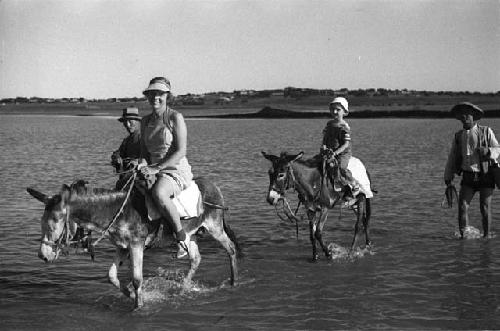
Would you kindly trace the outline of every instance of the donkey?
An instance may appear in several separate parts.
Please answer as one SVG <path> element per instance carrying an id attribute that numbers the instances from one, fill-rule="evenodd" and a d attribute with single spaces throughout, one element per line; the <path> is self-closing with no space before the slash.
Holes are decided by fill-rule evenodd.
<path id="1" fill-rule="evenodd" d="M 108 272 L 108 280 L 128 297 L 134 297 L 134 307 L 137 309 L 143 306 L 142 286 L 143 282 L 143 256 L 145 248 L 157 232 L 160 221 L 147 221 L 143 219 L 133 205 L 134 195 L 138 193 L 132 189 L 127 192 L 106 190 L 82 189 L 82 185 L 70 186 L 64 184 L 59 193 L 53 196 L 49 196 L 32 188 L 27 188 L 28 193 L 46 205 L 41 221 L 42 236 L 38 256 L 46 262 L 52 262 L 58 258 L 60 248 L 69 243 L 69 238 L 75 235 L 79 227 L 89 230 L 103 232 L 117 248 L 114 260 Z M 234 286 L 238 277 L 237 260 L 237 255 L 239 248 L 235 235 L 224 218 L 224 201 L 220 190 L 215 184 L 204 178 L 196 178 L 195 181 L 201 192 L 202 203 L 200 216 L 183 221 L 183 228 L 187 235 L 191 236 L 203 228 L 224 247 L 229 257 L 231 273 L 230 283 Z M 188 249 L 190 268 L 184 280 L 185 283 L 190 283 L 200 263 L 201 259 L 197 242 L 191 239 Z M 126 285 L 121 284 L 118 278 L 118 269 L 128 257 L 130 258 L 132 278 L 133 294 Z"/>
<path id="2" fill-rule="evenodd" d="M 338 202 L 342 201 L 343 191 L 338 192 L 328 183 L 329 179 L 323 173 L 321 156 L 319 155 L 307 160 L 301 160 L 303 152 L 291 156 L 285 152 L 278 156 L 267 154 L 262 150 L 262 155 L 273 164 L 268 173 L 270 181 L 267 197 L 268 203 L 275 206 L 281 201 L 288 206 L 286 199 L 286 191 L 293 188 L 297 191 L 300 203 L 304 204 L 309 222 L 310 238 L 312 245 L 313 262 L 319 259 L 316 246 L 317 240 L 327 258 L 331 258 L 331 254 L 322 237 L 322 231 L 328 216 L 328 210 L 333 208 Z M 366 246 L 371 245 L 368 228 L 371 215 L 371 199 L 374 195 L 370 187 L 369 176 L 364 166 L 359 159 L 352 157 L 348 168 L 353 168 L 353 175 L 355 179 L 361 178 L 360 182 L 361 192 L 357 195 L 355 204 L 347 207 L 355 212 L 357 219 L 354 230 L 354 236 L 351 246 L 351 253 L 356 243 L 360 225 L 360 220 L 363 225 Z M 297 220 L 296 216 L 289 209 L 285 211 L 288 217 Z"/>

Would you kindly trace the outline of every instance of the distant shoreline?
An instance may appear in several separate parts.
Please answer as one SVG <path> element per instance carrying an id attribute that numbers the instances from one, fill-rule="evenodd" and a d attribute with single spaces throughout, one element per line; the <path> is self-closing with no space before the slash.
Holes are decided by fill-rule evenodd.
<path id="1" fill-rule="evenodd" d="M 184 114 L 185 119 L 325 119 L 330 118 L 329 112 L 305 112 L 280 109 L 266 107 L 261 110 L 256 112 L 225 114 L 192 115 Z M 453 118 L 449 111 L 423 110 L 358 110 L 348 114 L 348 118 L 358 118 L 362 119 L 377 118 Z M 55 116 L 82 117 L 119 117 L 119 115 L 110 112 L 88 113 L 60 112 L 37 112 L 22 111 L 18 112 L 12 112 L 4 113 L 0 112 L 0 115 L 18 115 Z M 485 110 L 484 118 L 500 118 L 500 109 L 493 109 L 491 110 Z"/>
<path id="2" fill-rule="evenodd" d="M 330 114 L 327 112 L 302 112 L 266 107 L 259 111 L 252 113 L 229 114 L 211 115 L 202 115 L 186 116 L 186 118 L 209 118 L 232 119 L 297 119 L 330 118 Z M 366 110 L 349 113 L 349 118 L 386 118 L 390 117 L 399 118 L 453 118 L 453 116 L 447 111 L 419 110 L 377 110 L 375 111 L 367 110 Z M 500 117 L 500 109 L 493 110 L 485 110 L 485 117 L 492 118 L 496 118 Z"/>
<path id="3" fill-rule="evenodd" d="M 255 108 L 226 109 L 222 108 L 221 109 L 185 108 L 177 108 L 187 119 L 325 119 L 330 118 L 329 112 L 311 109 L 307 110 L 292 110 L 269 106 L 265 106 L 259 110 Z M 0 107 L 0 115 L 30 115 L 45 116 L 43 115 L 90 117 L 96 116 L 113 117 L 117 118 L 121 116 L 121 108 L 116 107 L 109 109 L 99 109 L 91 110 L 82 106 L 72 108 L 54 107 L 41 108 L 35 107 L 12 107 L 6 108 Z M 348 118 L 452 118 L 447 106 L 439 109 L 422 109 L 426 106 L 419 106 L 422 108 L 414 109 L 374 109 L 357 109 L 350 112 Z M 485 118 L 500 118 L 500 110 L 491 105 L 489 109 L 485 109 Z M 146 112 L 142 111 L 140 115 L 144 116 Z"/>

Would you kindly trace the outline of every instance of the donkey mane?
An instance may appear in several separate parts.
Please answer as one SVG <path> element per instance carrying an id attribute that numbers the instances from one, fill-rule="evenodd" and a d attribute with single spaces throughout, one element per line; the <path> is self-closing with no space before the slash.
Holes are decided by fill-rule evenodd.
<path id="1" fill-rule="evenodd" d="M 70 200 L 70 204 L 85 208 L 85 207 L 92 208 L 107 206 L 110 207 L 118 203 L 123 203 L 126 196 L 126 192 L 116 191 L 110 192 L 98 192 L 96 193 L 86 192 L 83 194 L 77 194 L 72 196 Z"/>
<path id="2" fill-rule="evenodd" d="M 304 160 L 300 159 L 296 161 L 295 162 L 310 168 L 313 168 L 320 169 L 322 160 L 320 155 L 319 154 L 312 157 L 313 158 L 306 159 Z"/>

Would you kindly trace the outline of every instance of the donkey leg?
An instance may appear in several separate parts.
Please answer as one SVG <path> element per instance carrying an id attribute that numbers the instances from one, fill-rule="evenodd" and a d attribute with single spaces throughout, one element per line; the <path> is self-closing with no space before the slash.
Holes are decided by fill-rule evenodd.
<path id="1" fill-rule="evenodd" d="M 371 213 L 371 203 L 370 199 L 366 198 L 365 199 L 365 206 L 363 218 L 363 223 L 365 235 L 365 242 L 366 246 L 370 246 L 371 245 L 371 241 L 369 238 L 369 224 Z"/>
<path id="2" fill-rule="evenodd" d="M 215 219 L 211 218 L 206 220 L 203 225 L 212 236 L 216 240 L 223 246 L 227 253 L 230 260 L 231 273 L 231 277 L 230 281 L 232 286 L 234 286 L 238 278 L 237 257 L 237 251 L 235 243 L 231 239 L 224 229 L 223 222 L 224 222 L 223 218 L 222 213 L 218 213 L 219 216 Z M 219 220 L 221 221 L 214 221 Z"/>
<path id="3" fill-rule="evenodd" d="M 228 236 L 224 231 L 219 238 L 218 236 L 217 240 L 219 241 L 226 251 L 228 255 L 230 262 L 230 267 L 231 275 L 230 282 L 231 286 L 235 286 L 236 282 L 238 278 L 237 257 L 237 255 L 236 248 L 234 243 Z"/>
<path id="4" fill-rule="evenodd" d="M 130 250 L 131 265 L 132 277 L 132 283 L 134 287 L 135 293 L 135 303 L 134 308 L 137 309 L 143 306 L 142 286 L 143 282 L 143 254 L 144 248 L 142 244 L 131 245 Z"/>
<path id="5" fill-rule="evenodd" d="M 316 229 L 316 225 L 315 218 L 309 221 L 310 238 L 312 246 L 312 251 L 313 255 L 312 256 L 312 260 L 313 262 L 318 260 L 319 256 L 318 258 L 316 243 L 316 239 L 315 235 Z"/>
<path id="6" fill-rule="evenodd" d="M 197 270 L 201 260 L 201 257 L 197 243 L 194 241 L 190 241 L 188 251 L 190 262 L 190 268 L 184 280 L 184 285 L 189 285 L 192 281 L 192 279 L 196 271 Z"/>
<path id="7" fill-rule="evenodd" d="M 118 247 L 117 246 L 115 255 L 114 260 L 108 271 L 108 279 L 110 283 L 119 289 L 122 293 L 128 297 L 130 297 L 131 293 L 127 286 L 123 286 L 120 282 L 118 278 L 118 271 L 119 267 L 123 264 L 123 261 L 127 258 L 128 250 Z"/>
<path id="8" fill-rule="evenodd" d="M 328 248 L 325 244 L 322 237 L 322 231 L 327 219 L 328 215 L 328 209 L 326 208 L 322 208 L 318 223 L 316 228 L 315 235 L 316 238 L 319 242 L 323 251 L 324 252 L 326 257 L 330 258 L 331 257 L 331 253 L 330 253 Z"/>
<path id="9" fill-rule="evenodd" d="M 359 209 L 356 212 L 356 222 L 354 228 L 354 234 L 353 239 L 351 244 L 350 253 L 352 253 L 356 244 L 359 231 L 359 224 L 361 216 Z"/>
<path id="10" fill-rule="evenodd" d="M 365 209 L 365 205 L 366 201 L 363 194 L 359 194 L 357 203 L 356 204 L 357 209 L 356 210 L 356 222 L 354 228 L 354 235 L 350 250 L 351 252 L 352 253 L 356 244 L 358 235 L 359 234 L 360 220 L 362 220 L 363 218 L 363 223 L 364 225 L 364 218 L 366 213 Z"/>

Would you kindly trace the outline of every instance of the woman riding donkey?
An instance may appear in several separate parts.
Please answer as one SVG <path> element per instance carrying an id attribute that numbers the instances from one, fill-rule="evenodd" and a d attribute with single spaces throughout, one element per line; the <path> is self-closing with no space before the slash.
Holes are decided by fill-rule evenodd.
<path id="1" fill-rule="evenodd" d="M 163 218 L 167 220 L 172 228 L 179 245 L 178 258 L 186 256 L 190 238 L 186 234 L 182 227 L 179 213 L 171 197 L 177 195 L 191 184 L 193 177 L 190 166 L 186 157 L 187 143 L 187 130 L 183 115 L 166 105 L 172 99 L 170 81 L 162 76 L 151 79 L 148 86 L 143 92 L 152 108 L 152 112 L 141 119 L 141 158 L 138 168 L 143 177 L 151 179 L 151 195 Z"/>
<path id="2" fill-rule="evenodd" d="M 352 176 L 351 172 L 347 167 L 350 159 L 352 155 L 351 144 L 350 128 L 344 117 L 348 115 L 349 109 L 347 100 L 342 97 L 338 97 L 329 103 L 330 113 L 333 119 L 328 122 L 323 132 L 323 144 L 321 153 L 326 160 L 326 169 L 322 169 L 328 176 L 334 189 L 340 191 L 345 188 L 344 200 L 346 201 L 346 206 L 352 206 L 356 201 L 356 196 L 359 192 L 359 186 Z M 339 183 L 341 187 L 336 184 Z"/>

